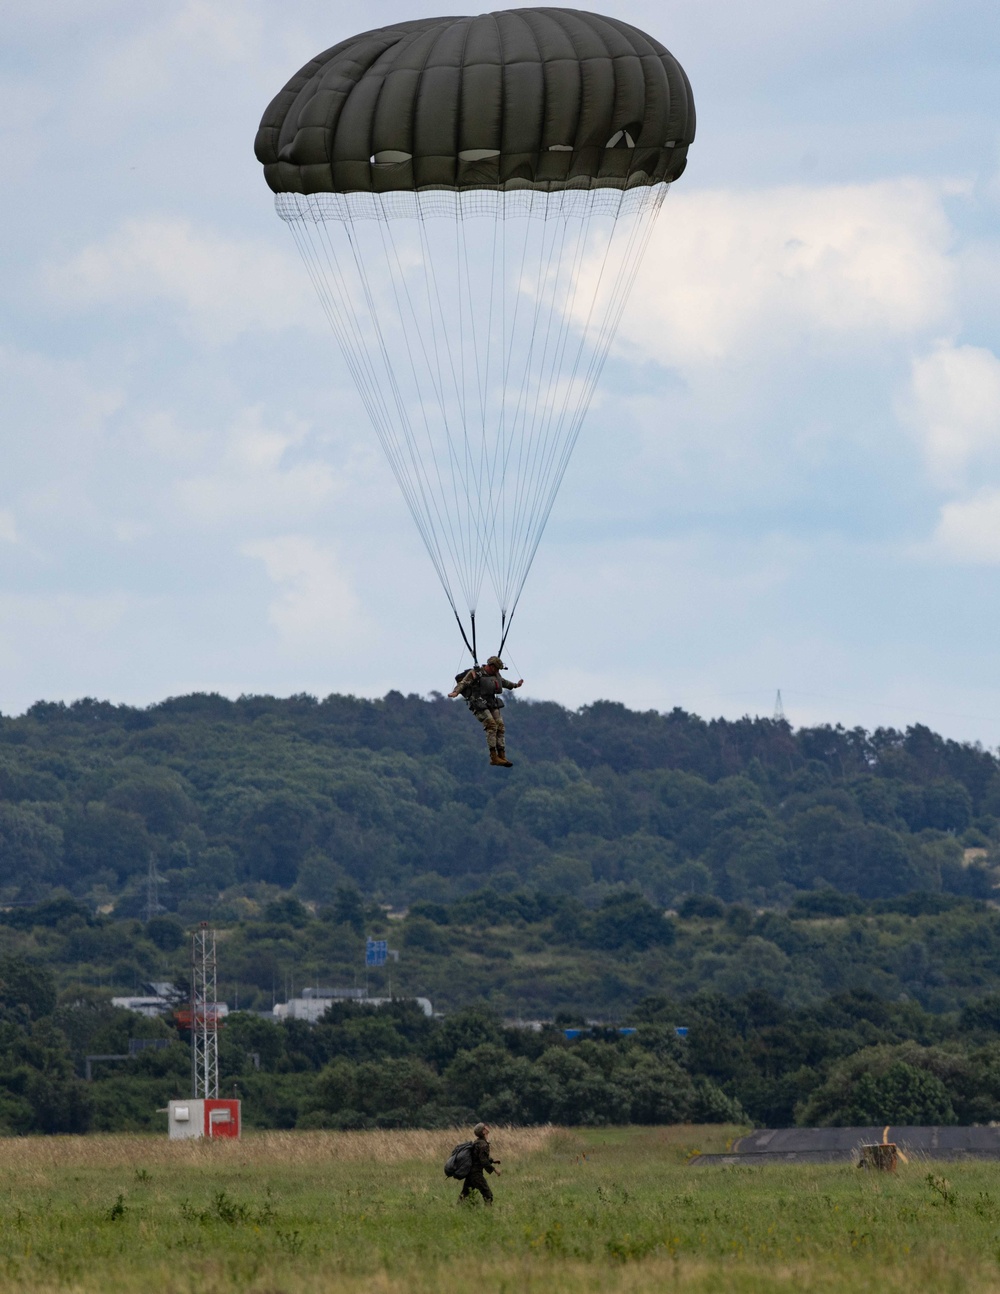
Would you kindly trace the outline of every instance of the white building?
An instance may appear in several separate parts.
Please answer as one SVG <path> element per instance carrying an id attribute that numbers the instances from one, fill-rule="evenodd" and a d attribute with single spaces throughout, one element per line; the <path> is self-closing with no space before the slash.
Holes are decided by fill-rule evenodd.
<path id="1" fill-rule="evenodd" d="M 272 1015 L 278 1020 L 302 1020 L 313 1024 L 322 1018 L 331 1004 L 337 1001 L 351 1001 L 361 1005 L 376 1007 L 403 1000 L 416 1002 L 426 1017 L 434 1015 L 431 1001 L 423 996 L 409 999 L 382 997 L 368 997 L 363 989 L 305 988 L 302 996 L 274 1006 Z"/>
<path id="2" fill-rule="evenodd" d="M 157 982 L 144 985 L 147 991 L 145 995 L 117 996 L 111 999 L 113 1006 L 129 1010 L 150 1018 L 164 1015 L 172 1010 L 185 1005 L 185 1000 L 180 997 L 172 983 Z M 217 1018 L 222 1018 L 229 1014 L 228 1005 L 223 1002 L 213 1004 Z"/>

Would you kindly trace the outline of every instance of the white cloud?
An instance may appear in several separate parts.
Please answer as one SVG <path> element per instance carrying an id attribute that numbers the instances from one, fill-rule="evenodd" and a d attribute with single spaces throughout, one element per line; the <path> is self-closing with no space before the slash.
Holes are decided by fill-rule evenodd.
<path id="1" fill-rule="evenodd" d="M 916 180 L 892 180 L 864 185 L 790 186 L 752 191 L 674 189 L 666 201 L 625 318 L 619 342 L 642 357 L 670 365 L 697 366 L 761 351 L 780 350 L 809 332 L 869 345 L 873 336 L 916 333 L 948 317 L 953 295 L 953 267 L 948 256 L 951 233 L 937 186 Z"/>
<path id="2" fill-rule="evenodd" d="M 951 560 L 975 564 L 1000 564 L 1000 489 L 987 489 L 970 499 L 951 501 L 942 507 L 931 545 L 931 552 Z"/>
<path id="3" fill-rule="evenodd" d="M 123 392 L 95 381 L 81 363 L 0 345 L 0 389 L 3 393 L 0 428 L 4 468 L 4 493 L 9 500 L 16 500 L 20 521 L 30 534 L 30 521 L 42 517 L 63 525 L 90 511 L 89 484 L 97 474 L 96 462 L 110 439 L 108 423 L 124 404 Z"/>
<path id="4" fill-rule="evenodd" d="M 131 112 L 145 99 L 173 88 L 175 79 L 190 76 L 192 64 L 227 64 L 247 62 L 258 50 L 261 36 L 261 20 L 253 11 L 258 7 L 239 0 L 229 0 L 221 5 L 212 0 L 186 0 L 182 3 L 154 10 L 155 20 L 138 23 L 133 30 L 109 46 L 99 65 L 97 81 L 104 97 L 127 101 Z M 134 6 L 123 6 L 121 27 L 133 21 Z"/>
<path id="5" fill-rule="evenodd" d="M 5 15 L 5 36 L 12 41 L 53 41 L 66 29 L 75 33 L 78 41 L 83 30 L 100 30 L 100 23 L 108 18 L 124 19 L 136 7 L 127 0 L 46 0 L 45 5 L 10 5 Z"/>
<path id="6" fill-rule="evenodd" d="M 47 466 L 52 467 L 52 456 L 58 442 L 60 455 L 71 453 L 73 445 L 81 443 L 88 452 L 92 447 L 92 439 L 103 432 L 107 419 L 122 407 L 124 394 L 116 388 L 97 385 L 88 375 L 84 364 L 31 351 L 0 345 L 0 388 L 4 393 L 4 434 L 11 439 L 5 445 L 5 455 L 26 442 L 37 445 L 39 437 L 47 433 L 49 438 L 43 446 Z"/>
<path id="7" fill-rule="evenodd" d="M 0 541 L 12 544 L 20 543 L 15 516 L 9 509 L 0 508 Z"/>
<path id="8" fill-rule="evenodd" d="M 154 528 L 148 521 L 126 520 L 117 521 L 112 528 L 113 535 L 120 543 L 129 544 L 150 537 L 154 532 Z"/>
<path id="9" fill-rule="evenodd" d="M 204 428 L 194 428 L 181 424 L 172 412 L 164 409 L 158 409 L 136 416 L 132 424 L 134 438 L 152 457 L 175 466 L 185 462 L 198 462 L 213 445 L 212 435 Z"/>
<path id="10" fill-rule="evenodd" d="M 91 244 L 63 265 L 48 268 L 48 288 L 68 305 L 86 307 L 108 302 L 137 307 L 162 299 L 180 308 L 187 321 L 203 341 L 226 342 L 248 331 L 280 329 L 299 323 L 318 326 L 320 318 L 314 302 L 307 297 L 304 271 L 298 260 L 278 250 L 277 241 L 225 237 L 213 231 L 198 230 L 190 221 L 161 217 L 128 220 L 102 242 Z"/>
<path id="11" fill-rule="evenodd" d="M 45 135 L 40 125 L 53 108 L 53 91 L 24 76 L 16 77 L 9 75 L 0 77 L 0 115 L 6 126 L 0 137 L 0 164 L 9 175 L 15 167 L 19 178 L 19 185 L 31 186 L 39 170 L 39 155 L 45 148 Z"/>
<path id="12" fill-rule="evenodd" d="M 250 516 L 258 522 L 265 519 L 300 518 L 327 503 L 341 485 L 329 464 L 315 460 L 293 461 L 294 452 L 301 449 L 307 430 L 294 426 L 280 430 L 265 427 L 260 409 L 249 409 L 225 434 L 222 446 L 214 449 L 212 470 L 177 481 L 174 494 L 184 510 L 206 524 L 224 524 Z"/>
<path id="13" fill-rule="evenodd" d="M 1000 461 L 1000 359 L 988 349 L 969 345 L 956 346 L 946 342 L 938 345 L 932 352 L 913 360 L 910 389 L 901 408 L 904 419 L 914 428 L 921 442 L 930 475 L 936 484 L 949 488 L 962 484 L 971 466 L 998 465 Z"/>
<path id="14" fill-rule="evenodd" d="M 268 609 L 268 619 L 277 631 L 284 647 L 297 652 L 342 645 L 357 638 L 367 627 L 357 595 L 334 553 L 304 535 L 288 535 L 244 544 L 240 551 L 245 555 L 262 561 L 269 579 L 283 589 Z"/>
<path id="15" fill-rule="evenodd" d="M 75 659 L 89 656 L 90 651 L 99 649 L 120 631 L 132 605 L 128 596 L 115 592 L 90 596 L 69 593 L 43 594 L 1 593 L 0 601 L 0 663 L 22 670 L 35 664 L 39 657 L 50 653 L 62 658 L 68 647 Z"/>

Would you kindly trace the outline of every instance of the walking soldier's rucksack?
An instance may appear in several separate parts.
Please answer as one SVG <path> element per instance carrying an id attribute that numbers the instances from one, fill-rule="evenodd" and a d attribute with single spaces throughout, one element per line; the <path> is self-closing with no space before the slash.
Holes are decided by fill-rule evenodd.
<path id="1" fill-rule="evenodd" d="M 444 1166 L 445 1177 L 452 1177 L 459 1180 L 463 1180 L 468 1176 L 473 1166 L 472 1153 L 473 1141 L 467 1141 L 456 1145 Z"/>

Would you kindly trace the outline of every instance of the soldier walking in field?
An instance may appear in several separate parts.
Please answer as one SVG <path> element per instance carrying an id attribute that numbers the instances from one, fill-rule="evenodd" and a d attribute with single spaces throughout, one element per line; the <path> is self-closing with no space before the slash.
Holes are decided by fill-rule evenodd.
<path id="1" fill-rule="evenodd" d="M 464 697 L 470 709 L 485 730 L 491 763 L 495 766 L 512 767 L 512 763 L 506 757 L 504 721 L 501 712 L 504 706 L 502 695 L 503 690 L 513 690 L 523 686 L 523 679 L 514 682 L 502 677 L 500 671 L 505 667 L 499 656 L 491 656 L 485 666 L 475 666 L 465 675 L 456 679 L 456 687 L 448 694 L 450 698 Z"/>
<path id="2" fill-rule="evenodd" d="M 472 1166 L 463 1183 L 463 1187 L 458 1203 L 464 1202 L 473 1190 L 478 1190 L 482 1196 L 484 1203 L 490 1207 L 493 1203 L 493 1194 L 485 1178 L 486 1173 L 500 1175 L 496 1167 L 501 1161 L 492 1159 L 488 1139 L 490 1130 L 488 1125 L 480 1122 L 473 1127 L 475 1139 L 471 1146 Z"/>

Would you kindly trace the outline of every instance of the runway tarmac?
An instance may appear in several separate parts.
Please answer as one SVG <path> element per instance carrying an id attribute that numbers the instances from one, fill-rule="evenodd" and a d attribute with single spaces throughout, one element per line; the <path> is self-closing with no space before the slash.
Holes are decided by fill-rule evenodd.
<path id="1" fill-rule="evenodd" d="M 906 1159 L 945 1160 L 968 1159 L 1000 1160 L 1000 1127 L 955 1127 L 881 1126 L 861 1128 L 799 1128 L 756 1130 L 736 1140 L 728 1153 L 694 1156 L 690 1162 L 692 1166 L 739 1165 L 778 1163 L 818 1163 L 857 1162 L 861 1145 L 879 1143 L 895 1143 Z"/>

